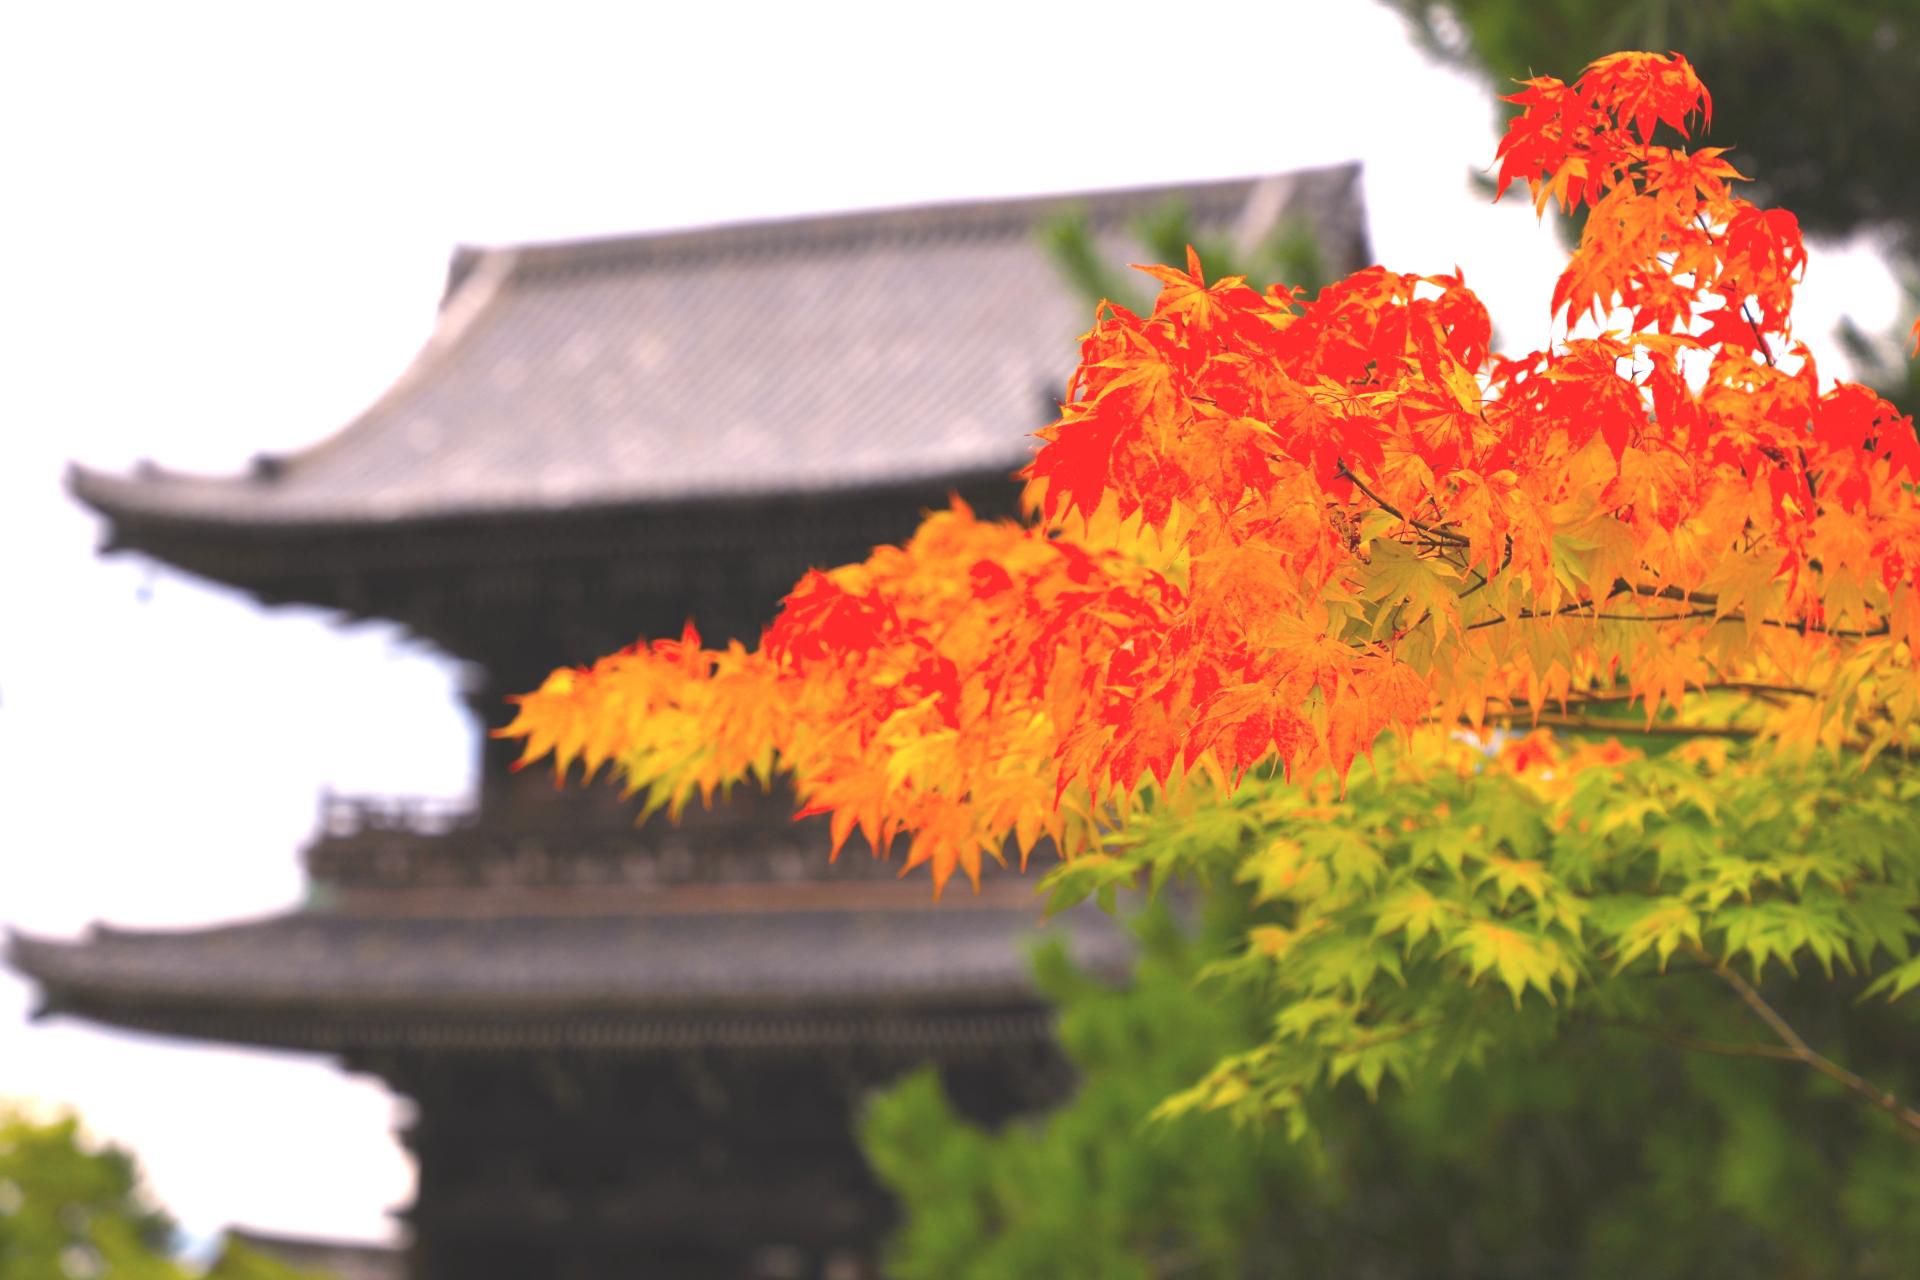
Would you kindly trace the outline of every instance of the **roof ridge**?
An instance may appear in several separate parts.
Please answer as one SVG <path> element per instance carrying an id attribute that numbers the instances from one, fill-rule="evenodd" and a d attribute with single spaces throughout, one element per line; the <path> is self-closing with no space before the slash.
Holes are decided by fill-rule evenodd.
<path id="1" fill-rule="evenodd" d="M 1340 164 L 1231 178 L 956 201 L 934 201 L 716 223 L 641 232 L 517 244 L 516 281 L 573 272 L 732 256 L 758 256 L 864 247 L 879 241 L 910 242 L 924 239 L 1025 236 L 1044 218 L 1082 208 L 1096 227 L 1111 230 L 1176 198 L 1202 203 L 1195 212 L 1202 221 L 1234 226 L 1243 219 L 1249 198 L 1256 192 L 1266 195 L 1267 213 L 1277 214 L 1297 187 L 1331 179 L 1350 181 L 1363 169 L 1358 160 Z M 479 256 L 499 250 L 464 246 L 457 251 L 450 272 L 450 302 Z"/>
<path id="2" fill-rule="evenodd" d="M 1313 223 L 1336 275 L 1370 261 L 1359 162 L 1261 176 L 829 213 L 592 239 L 459 249 L 431 339 L 401 375 L 338 432 L 228 477 L 142 468 L 129 476 L 72 468 L 71 491 L 115 522 L 110 546 L 149 547 L 141 526 L 205 529 L 224 544 L 231 530 L 330 527 L 366 529 L 403 522 L 848 492 L 1007 472 L 1024 463 L 1086 323 L 1086 309 L 1052 267 L 1034 230 L 1049 217 L 1083 208 L 1107 244 L 1137 218 L 1181 200 L 1206 233 L 1254 244 L 1291 212 Z M 198 543 L 161 550 L 203 563 Z"/>

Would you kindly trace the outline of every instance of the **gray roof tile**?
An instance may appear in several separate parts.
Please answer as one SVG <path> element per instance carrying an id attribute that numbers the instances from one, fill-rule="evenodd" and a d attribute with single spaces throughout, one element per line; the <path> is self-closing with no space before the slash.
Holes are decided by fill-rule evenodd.
<path id="1" fill-rule="evenodd" d="M 347 1017 L 438 1023 L 484 1020 L 737 1018 L 741 1014 L 805 1016 L 911 1010 L 924 1015 L 1034 1005 L 1026 948 L 1050 936 L 1062 940 L 1079 963 L 1097 973 L 1124 974 L 1132 948 L 1125 932 L 1099 912 L 1080 908 L 1042 927 L 1034 900 L 970 899 L 887 910 L 764 909 L 721 911 L 432 917 L 306 912 L 196 931 L 137 931 L 98 927 L 75 943 L 14 934 L 7 959 L 42 985 L 49 1010 L 158 1029 L 196 1016 L 298 1023 Z"/>
<path id="2" fill-rule="evenodd" d="M 1078 203 L 1111 239 L 1133 215 L 1181 199 L 1201 224 L 1219 228 L 1295 215 L 1310 220 L 1334 266 L 1353 270 L 1368 256 L 1358 165 L 1220 183 L 880 211 L 581 242 L 461 251 L 433 338 L 400 380 L 352 425 L 314 447 L 260 464 L 251 476 L 200 477 L 147 466 L 126 476 L 75 468 L 73 486 L 85 501 L 113 517 L 274 526 L 371 524 L 459 515 L 848 490 L 1009 470 L 1021 465 L 1073 363 L 1073 337 L 1090 322 L 1084 306 L 1062 284 L 1036 244 L 1035 225 Z"/>

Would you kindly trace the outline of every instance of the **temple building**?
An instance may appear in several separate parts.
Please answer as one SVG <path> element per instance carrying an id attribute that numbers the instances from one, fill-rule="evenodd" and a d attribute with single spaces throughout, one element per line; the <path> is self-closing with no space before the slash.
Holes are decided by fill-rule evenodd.
<path id="1" fill-rule="evenodd" d="M 415 1104 L 404 1138 L 419 1166 L 406 1266 L 414 1280 L 853 1279 L 874 1275 L 894 1209 L 862 1160 L 852 1129 L 863 1093 L 920 1064 L 936 1064 L 960 1108 L 987 1123 L 1050 1106 L 1073 1087 L 1025 960 L 1033 938 L 1056 935 L 1094 972 L 1125 975 L 1126 936 L 1099 913 L 1072 912 L 1041 928 L 1031 880 L 999 872 L 934 904 L 928 882 L 853 846 L 833 863 L 819 821 L 793 822 L 784 796 L 753 794 L 644 826 L 611 785 L 555 787 L 549 770 L 510 771 L 515 745 L 483 739 L 478 797 L 470 808 L 329 797 L 305 859 L 311 892 L 301 908 L 266 920 L 177 931 L 95 928 L 79 941 L 14 936 L 10 962 L 39 985 L 42 1012 L 169 1036 L 317 1052 L 379 1077 Z M 106 520 L 105 550 L 136 552 L 272 603 L 319 605 L 347 619 L 388 618 L 468 665 L 472 712 L 482 728 L 509 718 L 505 696 L 644 636 L 676 635 L 690 617 L 708 642 L 755 641 L 798 576 L 904 538 L 954 491 L 987 516 L 1013 512 L 1032 431 L 1050 421 L 1090 315 L 1040 249 L 1035 229 L 1075 207 L 1117 257 L 1135 220 L 1178 200 L 1209 233 L 1256 239 L 1287 220 L 1308 227 L 1337 274 L 1370 261 L 1357 165 L 1202 185 L 924 207 L 455 253 L 435 331 L 417 359 L 369 410 L 330 439 L 231 476 L 73 470 L 73 491 Z"/>

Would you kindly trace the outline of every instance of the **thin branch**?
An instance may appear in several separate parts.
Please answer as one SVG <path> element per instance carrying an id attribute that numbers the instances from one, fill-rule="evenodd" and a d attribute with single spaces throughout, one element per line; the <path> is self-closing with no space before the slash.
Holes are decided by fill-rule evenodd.
<path id="1" fill-rule="evenodd" d="M 1747 625 L 1744 613 L 1736 612 L 1717 617 L 1715 609 L 1703 609 L 1684 613 L 1660 615 L 1608 614 L 1595 613 L 1590 616 L 1595 620 L 1654 623 L 1712 618 L 1715 622 L 1730 625 Z M 1890 622 L 1871 630 L 1837 629 L 1811 625 L 1805 621 L 1795 622 L 1762 618 L 1759 625 L 1795 631 L 1803 635 L 1824 635 L 1839 639 L 1876 638 L 1890 634 Z M 1547 614 L 1521 609 L 1512 618 L 1502 615 L 1463 625 L 1462 631 L 1472 631 L 1514 622 L 1554 618 L 1594 607 L 1595 601 L 1578 600 Z M 1634 593 L 1665 597 L 1668 591 L 1655 592 L 1646 588 L 1636 588 Z M 1687 599 L 1700 599 L 1700 593 L 1688 593 Z M 1626 592 L 1617 590 L 1609 598 Z M 1704 597 L 1703 602 L 1711 602 L 1713 597 Z"/>
<path id="2" fill-rule="evenodd" d="M 1743 681 L 1708 681 L 1690 685 L 1693 690 L 1703 693 L 1726 691 L 1763 695 L 1818 697 L 1817 691 L 1798 687 Z M 1563 705 L 1590 705 L 1614 703 L 1631 703 L 1638 697 L 1631 692 L 1615 689 L 1599 692 L 1588 692 L 1570 690 L 1548 700 Z"/>
<path id="3" fill-rule="evenodd" d="M 1890 622 L 1884 622 L 1873 630 L 1837 629 L 1811 625 L 1804 621 L 1797 623 L 1762 618 L 1761 625 L 1796 631 L 1803 635 L 1824 635 L 1842 639 L 1874 638 L 1891 634 Z M 1722 621 L 1733 623 L 1745 623 L 1744 614 L 1728 614 Z"/>
<path id="4" fill-rule="evenodd" d="M 1514 619 L 1501 616 L 1463 626 L 1462 631 L 1471 631 L 1504 624 L 1512 620 L 1534 620 L 1547 617 L 1556 617 L 1592 607 L 1595 602 L 1588 600 L 1577 600 L 1548 614 L 1539 614 L 1529 610 L 1520 610 Z"/>
<path id="5" fill-rule="evenodd" d="M 1787 1047 L 1789 1056 L 1822 1073 L 1890 1115 L 1904 1127 L 1900 1133 L 1910 1141 L 1920 1145 L 1920 1112 L 1900 1102 L 1896 1096 L 1811 1049 L 1786 1020 L 1760 996 L 1757 990 L 1726 963 L 1697 945 L 1690 945 L 1688 951 L 1704 965 L 1711 967 L 1775 1033 Z"/>
<path id="6" fill-rule="evenodd" d="M 1744 298 L 1740 303 L 1740 313 L 1749 325 L 1760 345 L 1761 353 L 1766 364 L 1771 368 L 1775 363 L 1771 347 L 1757 320 L 1748 308 Z"/>
<path id="7" fill-rule="evenodd" d="M 1657 615 L 1636 615 L 1632 614 L 1596 613 L 1592 615 L 1596 620 L 1609 620 L 1643 622 L 1662 622 L 1694 619 L 1714 616 L 1714 609 L 1704 609 L 1680 613 Z"/>
<path id="8" fill-rule="evenodd" d="M 1504 713 L 1495 713 L 1483 718 L 1505 720 L 1528 718 L 1533 725 L 1589 732 L 1601 732 L 1641 736 L 1753 738 L 1760 730 L 1748 727 L 1730 726 L 1682 725 L 1663 722 L 1648 723 L 1641 721 L 1571 715 L 1548 712 L 1533 713 L 1523 708 Z M 1458 723 L 1469 725 L 1473 722 L 1463 715 Z"/>
<path id="9" fill-rule="evenodd" d="M 1724 690 L 1762 695 L 1772 694 L 1776 695 L 1810 697 L 1818 696 L 1815 691 L 1799 687 L 1743 681 L 1726 681 L 1710 683 L 1698 686 L 1703 692 Z"/>
<path id="10" fill-rule="evenodd" d="M 1775 363 L 1771 348 L 1757 320 L 1748 309 L 1744 297 L 1738 300 L 1739 314 L 1747 321 L 1759 344 L 1764 361 L 1771 368 Z M 1711 229 L 1711 223 L 1704 212 L 1696 213 L 1696 220 L 1706 237 L 1710 245 L 1717 245 Z M 1726 304 L 1735 304 L 1735 295 L 1728 291 L 1721 291 Z"/>
<path id="11" fill-rule="evenodd" d="M 1653 598 L 1669 599 L 1697 605 L 1717 606 L 1719 599 L 1718 594 L 1697 592 L 1686 592 L 1675 586 L 1655 587 L 1649 584 L 1633 584 L 1622 578 L 1616 578 L 1610 592 L 1610 596 L 1630 593 Z"/>
<path id="12" fill-rule="evenodd" d="M 1471 548 L 1470 540 L 1446 530 L 1408 517 L 1365 484 L 1341 461 L 1337 462 L 1337 475 L 1350 482 L 1384 511 L 1443 544 L 1461 548 Z"/>
<path id="13" fill-rule="evenodd" d="M 1607 1019 L 1587 1019 L 1593 1025 L 1630 1031 L 1651 1038 L 1662 1040 L 1684 1048 L 1723 1056 L 1752 1057 L 1799 1061 L 1799 1056 L 1790 1049 L 1771 1045 L 1735 1044 L 1706 1040 L 1676 1032 L 1654 1025 Z"/>
<path id="14" fill-rule="evenodd" d="M 1805 621 L 1795 622 L 1762 618 L 1759 625 L 1795 631 L 1803 635 L 1823 635 L 1843 639 L 1872 638 L 1890 634 L 1890 622 L 1872 630 L 1837 629 L 1813 625 Z M 1716 622 L 1734 625 L 1746 625 L 1747 619 L 1743 612 L 1735 612 L 1716 617 L 1717 609 L 1709 608 L 1684 613 L 1664 615 L 1594 614 L 1595 619 L 1625 621 L 1661 622 L 1715 617 Z"/>

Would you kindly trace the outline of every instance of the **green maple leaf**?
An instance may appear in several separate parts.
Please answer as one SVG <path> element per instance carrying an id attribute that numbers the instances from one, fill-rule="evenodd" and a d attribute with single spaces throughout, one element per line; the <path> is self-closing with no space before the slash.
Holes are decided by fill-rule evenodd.
<path id="1" fill-rule="evenodd" d="M 1436 639 L 1444 636 L 1449 619 L 1458 630 L 1458 570 L 1440 557 L 1420 557 L 1415 550 L 1391 539 L 1377 539 L 1371 543 L 1371 558 L 1362 579 L 1361 598 L 1381 605 L 1374 621 L 1372 634 L 1376 639 L 1392 630 L 1396 616 L 1410 620 L 1401 630 L 1411 630 L 1430 617 L 1435 627 Z"/>
<path id="2" fill-rule="evenodd" d="M 1572 974 L 1561 948 L 1552 941 L 1526 932 L 1512 925 L 1489 920 L 1474 921 L 1462 930 L 1455 943 L 1455 949 L 1465 952 L 1471 980 L 1491 970 L 1511 992 L 1516 1006 L 1529 986 L 1536 988 L 1552 1003 L 1556 1001 L 1553 985 L 1556 980 L 1571 983 Z"/>

